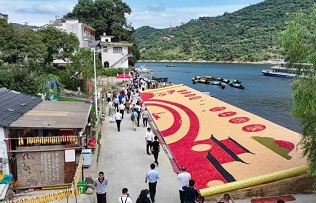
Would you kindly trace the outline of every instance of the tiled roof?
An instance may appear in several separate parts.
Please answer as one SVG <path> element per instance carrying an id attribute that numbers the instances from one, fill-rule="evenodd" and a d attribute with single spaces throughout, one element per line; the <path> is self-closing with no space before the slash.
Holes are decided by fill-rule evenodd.
<path id="1" fill-rule="evenodd" d="M 2 126 L 6 127 L 21 117 L 30 110 L 39 104 L 42 100 L 41 98 L 36 97 L 24 94 L 4 88 L 0 88 L 0 126 Z"/>

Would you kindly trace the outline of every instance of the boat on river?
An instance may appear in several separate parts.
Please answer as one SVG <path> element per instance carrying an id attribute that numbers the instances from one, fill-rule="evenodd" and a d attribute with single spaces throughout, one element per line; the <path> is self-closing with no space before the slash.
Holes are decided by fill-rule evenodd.
<path id="1" fill-rule="evenodd" d="M 242 84 L 238 83 L 234 83 L 233 82 L 229 83 L 230 86 L 238 89 L 243 89 L 244 91 L 245 88 Z"/>
<path id="2" fill-rule="evenodd" d="M 152 69 L 148 69 L 145 65 L 143 65 L 137 68 L 135 68 L 135 71 L 138 73 L 153 73 L 153 70 Z"/>
<path id="3" fill-rule="evenodd" d="M 158 82 L 167 82 L 168 81 L 168 77 L 157 77 L 153 76 L 152 79 L 153 80 L 157 81 Z"/>
<path id="4" fill-rule="evenodd" d="M 262 72 L 264 76 L 278 77 L 287 78 L 294 78 L 296 75 L 297 70 L 294 68 L 287 68 L 283 66 L 283 64 L 279 65 L 277 65 L 270 68 L 270 70 L 262 70 Z"/>

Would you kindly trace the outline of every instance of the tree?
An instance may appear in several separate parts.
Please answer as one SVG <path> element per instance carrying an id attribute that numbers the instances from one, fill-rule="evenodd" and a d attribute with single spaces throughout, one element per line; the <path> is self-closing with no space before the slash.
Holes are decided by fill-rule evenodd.
<path id="1" fill-rule="evenodd" d="M 28 63 L 32 66 L 38 64 L 42 64 L 44 63 L 47 56 L 47 50 L 46 46 L 42 42 L 42 36 L 40 35 L 36 32 L 31 29 L 27 28 L 21 28 L 15 30 L 15 40 L 18 59 L 23 60 L 27 60 Z"/>
<path id="2" fill-rule="evenodd" d="M 17 55 L 16 56 L 17 47 L 15 41 L 15 31 L 11 25 L 7 23 L 8 22 L 4 19 L 0 19 L 0 58 L 1 58 L 5 61 L 16 61 Z"/>
<path id="3" fill-rule="evenodd" d="M 39 82 L 40 78 L 36 71 L 30 70 L 28 66 L 26 65 L 22 66 L 21 64 L 5 64 L 0 67 L 0 88 L 3 87 L 31 95 L 36 95 L 39 91 L 40 87 Z"/>
<path id="4" fill-rule="evenodd" d="M 316 29 L 315 25 L 316 23 L 316 8 L 315 6 L 310 14 L 305 14 L 301 12 L 297 14 L 294 20 L 288 23 L 286 30 L 282 32 L 279 42 L 282 48 L 288 62 L 288 66 L 297 68 L 299 71 L 297 76 L 292 85 L 292 91 L 294 104 L 293 105 L 293 114 L 301 121 L 303 128 L 303 136 L 300 144 L 302 145 L 304 153 L 309 163 L 310 173 L 312 176 L 316 177 L 316 105 L 316 92 L 315 88 L 316 84 L 316 76 L 315 78 L 316 70 Z"/>
<path id="5" fill-rule="evenodd" d="M 65 15 L 65 18 L 76 18 L 80 21 L 86 23 L 91 26 L 96 30 L 96 39 L 100 39 L 100 36 L 104 33 L 115 36 L 114 41 L 127 41 L 133 43 L 134 45 L 132 48 L 132 60 L 130 61 L 130 65 L 134 66 L 137 61 L 140 57 L 139 49 L 136 45 L 135 41 L 132 37 L 132 33 L 134 32 L 134 28 L 129 24 L 127 22 L 125 15 L 131 13 L 131 9 L 126 3 L 121 0 L 96 0 L 95 2 L 92 0 L 79 0 L 77 5 L 74 7 L 73 11 Z"/>
<path id="6" fill-rule="evenodd" d="M 80 49 L 80 50 L 72 59 L 72 64 L 67 66 L 65 70 L 59 70 L 57 74 L 59 76 L 60 80 L 60 81 L 65 87 L 76 91 L 78 86 L 82 87 L 87 80 L 89 80 L 94 77 L 94 69 L 93 54 L 91 50 L 85 49 Z M 96 59 L 97 76 L 101 74 L 102 64 L 99 56 L 97 52 Z"/>
<path id="7" fill-rule="evenodd" d="M 47 48 L 47 56 L 45 59 L 45 64 L 51 63 L 55 59 L 62 59 L 71 58 L 74 54 L 79 48 L 79 41 L 77 37 L 73 34 L 69 34 L 54 27 L 48 26 L 50 27 L 43 28 L 38 31 L 42 38 L 42 42 Z"/>
<path id="8" fill-rule="evenodd" d="M 128 25 L 124 14 L 130 14 L 131 10 L 129 6 L 124 2 L 120 0 L 95 0 L 95 3 L 91 0 L 79 0 L 77 5 L 74 7 L 73 11 L 65 15 L 65 18 L 78 18 L 80 22 L 84 22 L 96 29 L 96 39 L 99 39 L 102 34 L 104 33 L 115 36 L 117 40 L 121 41 L 122 40 L 131 41 L 131 35 L 134 30 L 130 25 Z"/>

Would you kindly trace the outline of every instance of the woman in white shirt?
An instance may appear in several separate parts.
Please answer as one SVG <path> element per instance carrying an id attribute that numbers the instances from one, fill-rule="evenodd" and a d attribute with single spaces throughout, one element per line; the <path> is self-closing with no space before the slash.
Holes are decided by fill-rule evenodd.
<path id="1" fill-rule="evenodd" d="M 115 118 L 117 126 L 117 129 L 119 133 L 120 131 L 120 127 L 122 119 L 122 115 L 118 109 L 116 115 L 115 113 Z"/>

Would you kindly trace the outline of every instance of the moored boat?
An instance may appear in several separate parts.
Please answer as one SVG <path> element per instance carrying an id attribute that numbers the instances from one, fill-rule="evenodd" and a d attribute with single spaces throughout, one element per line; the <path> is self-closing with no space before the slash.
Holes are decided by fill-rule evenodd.
<path id="1" fill-rule="evenodd" d="M 229 83 L 230 86 L 236 88 L 241 89 L 245 89 L 245 88 L 242 84 L 236 83 L 230 82 L 232 83 Z"/>
<path id="2" fill-rule="evenodd" d="M 152 69 L 148 69 L 145 65 L 143 65 L 137 68 L 135 68 L 135 71 L 139 73 L 151 73 L 154 71 Z"/>
<path id="3" fill-rule="evenodd" d="M 197 80 L 193 80 L 193 84 L 199 83 L 206 84 L 210 84 L 210 81 L 208 81 L 204 79 L 195 79 Z"/>
<path id="4" fill-rule="evenodd" d="M 158 82 L 167 82 L 168 81 L 168 77 L 154 77 L 153 75 L 152 80 L 154 80 Z"/>

